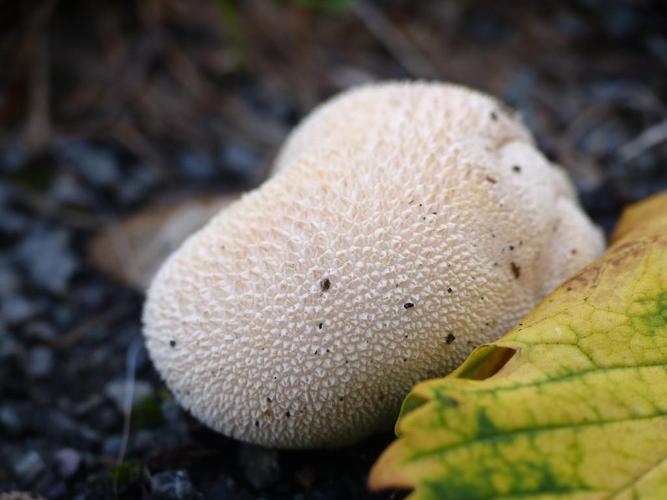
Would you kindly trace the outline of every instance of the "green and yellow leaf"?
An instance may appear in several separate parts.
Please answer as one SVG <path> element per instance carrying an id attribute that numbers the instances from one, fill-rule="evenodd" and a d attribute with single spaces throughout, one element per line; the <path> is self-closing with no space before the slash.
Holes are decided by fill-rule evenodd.
<path id="1" fill-rule="evenodd" d="M 369 480 L 370 488 L 411 488 L 413 499 L 518 498 L 619 498 L 667 498 L 667 194 L 654 197 L 628 210 L 617 228 L 613 242 L 606 254 L 551 294 L 516 327 L 499 341 L 477 348 L 457 371 L 444 378 L 419 383 L 406 398 L 397 425 L 398 440 L 388 447 L 373 468 Z"/>

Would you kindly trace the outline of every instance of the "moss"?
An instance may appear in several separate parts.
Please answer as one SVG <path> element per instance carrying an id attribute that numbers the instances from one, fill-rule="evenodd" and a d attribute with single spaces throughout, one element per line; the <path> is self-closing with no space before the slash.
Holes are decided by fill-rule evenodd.
<path id="1" fill-rule="evenodd" d="M 148 396 L 137 404 L 133 406 L 132 413 L 132 421 L 133 425 L 139 428 L 155 428 L 159 427 L 163 424 L 164 420 L 161 407 L 161 400 L 153 396 Z"/>
<path id="2" fill-rule="evenodd" d="M 111 467 L 111 471 L 110 471 L 113 482 L 119 487 L 127 485 L 139 477 L 142 473 L 142 468 L 140 464 L 130 461 L 123 461 Z"/>

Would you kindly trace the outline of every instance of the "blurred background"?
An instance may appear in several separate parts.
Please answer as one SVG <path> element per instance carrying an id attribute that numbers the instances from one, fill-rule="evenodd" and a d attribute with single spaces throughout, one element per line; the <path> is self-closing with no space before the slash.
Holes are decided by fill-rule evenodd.
<path id="1" fill-rule="evenodd" d="M 480 0 L 247 0 L 243 1 L 125 0 L 1 0 L 0 5 L 0 425 L 0 493 L 16 489 L 55 499 L 153 498 L 157 499 L 346 498 L 398 498 L 400 494 L 368 494 L 365 487 L 367 470 L 392 436 L 377 436 L 354 447 L 336 451 L 278 452 L 231 441 L 206 430 L 177 407 L 147 360 L 141 341 L 142 278 L 122 268 L 150 242 L 178 202 L 195 198 L 206 211 L 211 196 L 248 189 L 264 180 L 275 152 L 292 126 L 316 104 L 348 86 L 381 79 L 421 78 L 454 81 L 491 93 L 518 109 L 546 155 L 570 171 L 587 212 L 609 232 L 624 205 L 667 188 L 667 4 L 657 0 L 486 1 Z M 112 226 L 128 233 L 139 250 L 119 255 L 98 232 Z"/>

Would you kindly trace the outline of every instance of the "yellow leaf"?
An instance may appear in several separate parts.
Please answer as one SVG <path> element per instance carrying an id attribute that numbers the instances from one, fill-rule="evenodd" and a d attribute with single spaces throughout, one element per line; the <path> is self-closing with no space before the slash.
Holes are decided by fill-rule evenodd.
<path id="1" fill-rule="evenodd" d="M 396 427 L 399 438 L 386 450 L 370 472 L 370 488 L 411 488 L 413 499 L 516 498 L 620 498 L 667 498 L 667 193 L 628 209 L 616 231 L 614 242 L 605 255 L 552 293 L 517 326 L 499 341 L 477 348 L 461 366 L 447 377 L 418 384 L 406 398 Z"/>

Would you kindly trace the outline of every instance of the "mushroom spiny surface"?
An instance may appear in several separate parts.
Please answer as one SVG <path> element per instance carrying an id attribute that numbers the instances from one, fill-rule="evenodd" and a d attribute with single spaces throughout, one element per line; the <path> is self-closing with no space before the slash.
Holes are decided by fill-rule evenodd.
<path id="1" fill-rule="evenodd" d="M 169 258 L 150 286 L 144 317 L 147 342 L 152 359 L 177 399 L 197 418 L 226 435 L 264 445 L 291 448 L 344 445 L 379 429 L 391 426 L 403 397 L 415 382 L 452 371 L 476 345 L 496 339 L 553 288 L 602 252 L 603 238 L 581 210 L 566 176 L 537 151 L 526 128 L 493 98 L 460 87 L 435 83 L 386 83 L 348 91 L 315 110 L 292 134 L 279 158 L 276 176 L 220 213 Z"/>

